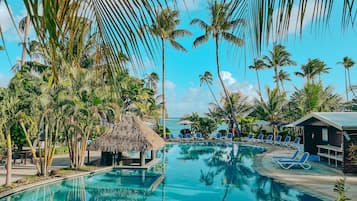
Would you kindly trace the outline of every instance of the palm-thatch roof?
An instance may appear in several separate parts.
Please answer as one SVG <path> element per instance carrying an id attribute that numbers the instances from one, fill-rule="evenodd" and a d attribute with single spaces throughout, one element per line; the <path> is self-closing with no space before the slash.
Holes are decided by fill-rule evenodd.
<path id="1" fill-rule="evenodd" d="M 108 152 L 115 152 L 136 151 L 140 152 L 152 150 L 158 150 L 163 147 L 165 143 L 163 139 L 154 131 L 138 118 L 133 116 L 125 116 L 120 123 L 116 124 L 112 124 L 105 134 L 96 139 L 92 145 L 91 144 L 91 149 L 103 151 Z"/>

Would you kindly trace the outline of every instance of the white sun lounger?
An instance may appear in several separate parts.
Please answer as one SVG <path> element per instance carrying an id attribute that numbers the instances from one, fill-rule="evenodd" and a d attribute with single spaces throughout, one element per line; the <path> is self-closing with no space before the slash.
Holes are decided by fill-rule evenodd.
<path id="1" fill-rule="evenodd" d="M 312 166 L 308 163 L 308 159 L 310 154 L 307 152 L 305 152 L 302 157 L 298 160 L 291 160 L 285 159 L 277 160 L 277 162 L 281 168 L 285 169 L 289 169 L 294 166 L 299 166 L 304 169 L 310 169 L 311 167 Z"/>

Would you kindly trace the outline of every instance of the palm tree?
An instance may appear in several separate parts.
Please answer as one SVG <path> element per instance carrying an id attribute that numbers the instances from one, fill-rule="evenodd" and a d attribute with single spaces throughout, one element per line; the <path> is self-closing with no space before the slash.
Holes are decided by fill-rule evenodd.
<path id="1" fill-rule="evenodd" d="M 330 68 L 327 68 L 325 63 L 319 59 L 308 59 L 308 63 L 301 66 L 301 71 L 297 72 L 295 72 L 295 75 L 301 77 L 305 78 L 307 83 L 310 83 L 315 81 L 316 76 L 319 76 L 324 73 L 328 73 L 328 72 Z"/>
<path id="2" fill-rule="evenodd" d="M 166 111 L 165 102 L 165 40 L 169 41 L 172 46 L 176 49 L 180 51 L 186 52 L 186 49 L 180 44 L 176 40 L 177 37 L 181 37 L 192 34 L 188 30 L 180 29 L 176 29 L 180 22 L 179 18 L 179 12 L 175 10 L 167 9 L 162 10 L 155 19 L 154 23 L 150 26 L 145 26 L 151 35 L 158 37 L 161 41 L 162 71 L 162 111 L 163 133 L 163 137 L 166 138 L 166 130 L 165 115 Z"/>
<path id="3" fill-rule="evenodd" d="M 12 167 L 12 148 L 11 131 L 10 133 L 11 127 L 12 127 L 16 124 L 17 120 L 16 116 L 17 114 L 17 105 L 19 101 L 19 99 L 7 89 L 3 88 L 0 88 L 0 135 L 2 135 L 6 137 L 7 156 L 6 167 L 6 180 L 5 185 L 7 186 L 11 185 Z"/>
<path id="4" fill-rule="evenodd" d="M 219 105 L 219 102 L 218 102 L 216 97 L 214 93 L 213 92 L 211 87 L 212 83 L 213 80 L 212 75 L 209 71 L 205 71 L 203 75 L 199 75 L 200 81 L 200 85 L 201 87 L 203 83 L 205 83 L 209 89 L 210 92 L 212 96 L 213 97 L 216 104 Z"/>
<path id="5" fill-rule="evenodd" d="M 336 63 L 339 64 L 340 64 L 344 66 L 345 74 L 345 81 L 346 97 L 346 101 L 348 102 L 349 100 L 348 93 L 350 89 L 351 85 L 350 80 L 350 68 L 352 68 L 354 66 L 355 62 L 350 58 L 346 56 L 347 57 L 344 57 L 342 61 Z"/>
<path id="6" fill-rule="evenodd" d="M 259 91 L 259 95 L 261 98 L 262 99 L 261 89 L 259 76 L 258 71 L 264 69 L 266 67 L 264 61 L 261 59 L 254 59 L 254 64 L 249 66 L 249 69 L 254 69 L 256 71 L 256 75 L 258 84 Z"/>
<path id="7" fill-rule="evenodd" d="M 207 23 L 200 19 L 196 18 L 191 21 L 191 24 L 196 24 L 206 32 L 204 34 L 196 38 L 193 44 L 195 48 L 196 47 L 201 44 L 207 41 L 211 35 L 215 41 L 216 62 L 217 70 L 217 74 L 225 95 L 225 99 L 230 106 L 232 111 L 233 106 L 230 100 L 228 91 L 224 84 L 223 80 L 221 76 L 221 70 L 219 60 L 219 43 L 223 39 L 235 45 L 239 46 L 243 46 L 243 39 L 231 33 L 237 28 L 245 25 L 245 21 L 242 19 L 234 19 L 235 7 L 233 2 L 219 2 L 216 0 L 209 4 L 210 16 L 210 24 Z M 233 113 L 231 115 L 236 124 L 235 118 L 235 114 Z"/>
<path id="8" fill-rule="evenodd" d="M 297 64 L 291 59 L 291 54 L 286 50 L 285 46 L 281 45 L 274 45 L 273 50 L 271 51 L 269 51 L 269 56 L 264 56 L 263 58 L 266 63 L 264 64 L 268 67 L 266 68 L 273 68 L 275 73 L 275 77 L 274 77 L 276 85 L 276 88 L 278 88 L 278 92 L 280 93 L 279 84 L 279 79 L 278 68 L 281 67 L 295 65 Z"/>
<path id="9" fill-rule="evenodd" d="M 149 75 L 147 75 L 145 79 L 146 79 L 146 87 L 148 87 L 148 88 L 153 90 L 155 93 L 157 90 L 157 89 L 159 78 L 158 74 L 154 72 L 150 73 Z"/>
<path id="10" fill-rule="evenodd" d="M 290 76 L 291 75 L 287 72 L 281 69 L 278 74 L 278 78 L 277 78 L 274 76 L 273 78 L 279 81 L 281 85 L 283 92 L 285 92 L 285 90 L 283 82 L 286 81 L 291 81 Z"/>
<path id="11" fill-rule="evenodd" d="M 273 128 L 274 139 L 275 139 L 277 131 L 275 124 L 280 121 L 283 117 L 281 113 L 282 109 L 284 106 L 286 102 L 285 101 L 286 96 L 285 92 L 281 93 L 280 93 L 278 88 L 275 88 L 271 90 L 270 88 L 266 88 L 267 93 L 267 97 L 268 99 L 266 101 L 262 100 L 255 100 L 256 110 L 258 120 L 259 119 L 265 120 L 270 122 Z"/>
<path id="12" fill-rule="evenodd" d="M 229 103 L 226 98 L 222 98 L 221 103 L 222 101 L 222 107 L 218 106 L 220 105 L 212 104 L 210 105 L 211 107 L 210 111 L 213 112 L 211 115 L 221 119 L 221 121 L 225 121 L 228 125 L 229 130 L 233 130 L 235 124 L 238 118 L 243 118 L 247 116 L 251 111 L 253 107 L 249 104 L 248 97 L 244 95 L 240 92 L 236 92 L 234 93 L 230 93 L 229 96 Z M 230 106 L 230 102 L 231 103 L 233 107 Z M 236 114 L 233 117 L 232 114 Z"/>

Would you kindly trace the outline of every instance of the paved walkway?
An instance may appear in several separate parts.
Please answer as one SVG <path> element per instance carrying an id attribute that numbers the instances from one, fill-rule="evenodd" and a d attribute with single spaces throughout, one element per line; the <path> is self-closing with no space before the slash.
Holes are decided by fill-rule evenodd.
<path id="1" fill-rule="evenodd" d="M 12 182 L 14 182 L 23 178 L 27 176 L 36 175 L 37 171 L 35 166 L 31 163 L 29 159 L 28 160 L 26 165 L 17 163 L 13 165 L 12 172 Z M 68 154 L 63 154 L 59 155 L 55 155 L 52 165 L 52 169 L 61 169 L 59 168 L 69 167 L 70 163 L 69 157 Z M 6 174 L 6 170 L 4 166 L 0 166 L 0 186 L 4 185 L 5 184 Z M 90 153 L 90 161 L 92 161 L 100 158 L 100 152 L 92 151 Z M 87 156 L 84 161 L 87 162 Z"/>
<path id="2" fill-rule="evenodd" d="M 309 162 L 312 166 L 311 170 L 297 169 L 299 168 L 293 169 L 285 170 L 271 160 L 273 156 L 292 156 L 295 151 L 296 150 L 269 145 L 265 145 L 268 149 L 268 151 L 258 156 L 255 160 L 254 164 L 258 172 L 262 175 L 270 177 L 279 181 L 295 187 L 314 196 L 322 198 L 324 200 L 335 200 L 337 195 L 333 190 L 335 184 L 337 180 L 346 176 L 347 196 L 353 200 L 357 200 L 357 175 L 346 175 L 342 173 L 342 171 L 319 162 Z"/>

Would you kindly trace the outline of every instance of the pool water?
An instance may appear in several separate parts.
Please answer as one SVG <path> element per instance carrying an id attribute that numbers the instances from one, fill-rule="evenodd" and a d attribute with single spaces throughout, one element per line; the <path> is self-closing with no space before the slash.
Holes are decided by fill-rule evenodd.
<path id="1" fill-rule="evenodd" d="M 60 182 L 44 185 L 34 188 L 0 199 L 0 201 L 18 201 L 22 200 L 27 201 L 94 201 L 139 201 L 143 200 L 150 201 L 207 201 L 266 200 L 309 200 L 313 201 L 318 199 L 308 195 L 288 186 L 277 183 L 268 177 L 261 176 L 252 168 L 252 159 L 256 154 L 264 151 L 264 148 L 237 144 L 218 144 L 202 143 L 200 144 L 181 144 L 167 145 L 164 152 L 159 153 L 165 162 L 158 165 L 149 171 L 133 170 L 126 170 L 114 169 L 110 171 L 72 179 L 68 179 Z"/>

